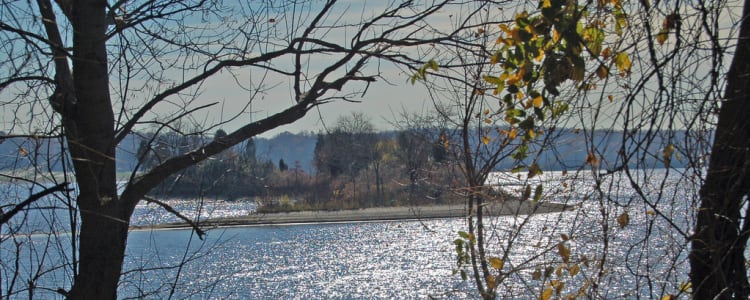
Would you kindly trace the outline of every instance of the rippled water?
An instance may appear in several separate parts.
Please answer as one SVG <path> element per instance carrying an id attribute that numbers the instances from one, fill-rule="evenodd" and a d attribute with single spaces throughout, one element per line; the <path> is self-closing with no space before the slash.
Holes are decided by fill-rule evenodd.
<path id="1" fill-rule="evenodd" d="M 192 220 L 198 219 L 203 220 L 211 218 L 244 216 L 253 213 L 258 205 L 253 201 L 234 201 L 212 200 L 189 200 L 191 201 L 173 199 L 162 201 Z M 175 222 L 182 222 L 182 220 L 165 210 L 160 206 L 150 203 L 142 202 L 135 208 L 131 223 L 132 225 L 139 226 L 154 224 L 161 224 Z"/>
<path id="2" fill-rule="evenodd" d="M 454 297 L 463 298 L 473 291 L 469 286 L 451 273 L 455 263 L 451 242 L 462 222 L 457 219 L 446 220 L 416 221 L 245 227 L 210 231 L 205 244 L 193 239 L 189 252 L 201 247 L 206 256 L 186 265 L 178 282 L 179 298 L 191 295 L 196 298 L 330 299 L 401 298 Z M 172 231 L 133 232 L 129 240 L 129 257 L 126 269 L 133 269 L 166 266 L 180 261 L 190 234 L 188 230 Z M 137 296 L 142 285 L 138 279 L 125 277 L 124 295 Z M 174 272 L 159 270 L 137 275 L 162 280 L 164 276 L 174 278 Z M 165 298 L 168 291 L 162 291 L 158 298 Z"/>
<path id="3" fill-rule="evenodd" d="M 145 298 L 316 299 L 473 298 L 477 297 L 472 280 L 464 281 L 453 271 L 457 269 L 454 242 L 458 231 L 467 229 L 463 219 L 438 220 L 245 227 L 209 230 L 206 241 L 199 241 L 190 230 L 134 231 L 130 233 L 120 292 L 120 297 Z M 545 180 L 501 179 L 502 188 L 515 191 L 524 184 L 544 184 L 545 201 L 565 202 L 577 206 L 574 211 L 539 215 L 492 217 L 487 222 L 489 255 L 505 258 L 504 273 L 497 273 L 498 293 L 504 299 L 536 299 L 553 279 L 567 283 L 561 293 L 574 293 L 599 275 L 597 284 L 601 286 L 592 297 L 610 299 L 659 298 L 666 293 L 674 293 L 679 284 L 687 279 L 686 244 L 681 234 L 690 232 L 690 201 L 694 196 L 687 183 L 670 176 L 650 175 L 640 191 L 632 190 L 627 177 L 599 182 L 611 193 L 599 195 L 590 177 L 547 172 Z M 56 257 L 55 253 L 68 249 L 64 241 L 47 247 L 46 256 L 39 256 L 40 246 L 49 245 L 49 235 L 36 235 L 23 241 L 21 267 L 23 273 L 43 273 L 37 284 L 51 291 L 39 290 L 36 295 L 54 296 L 53 289 L 70 286 L 71 271 L 54 267 L 71 262 L 69 256 Z M 202 218 L 248 214 L 254 210 L 254 204 L 246 202 L 202 201 L 166 201 L 191 218 L 198 216 Z M 570 248 L 572 262 L 580 265 L 581 271 L 575 276 L 552 272 L 547 281 L 532 280 L 534 272 L 549 266 L 560 268 L 563 264 L 556 246 L 561 243 Z M 137 206 L 134 224 L 146 224 L 178 221 L 154 204 Z M 8 286 L 8 258 L 15 256 L 11 240 L 5 240 L 0 249 L 3 260 L 2 289 Z M 617 218 L 625 212 L 629 215 L 628 225 L 620 229 Z M 646 204 L 639 200 L 640 194 L 651 200 Z M 653 215 L 656 209 L 665 217 Z M 563 242 L 562 235 L 572 239 Z"/>

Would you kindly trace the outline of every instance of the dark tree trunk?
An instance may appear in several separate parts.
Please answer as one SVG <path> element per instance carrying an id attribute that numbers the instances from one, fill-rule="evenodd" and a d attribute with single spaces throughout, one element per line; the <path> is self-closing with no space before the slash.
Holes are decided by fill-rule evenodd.
<path id="1" fill-rule="evenodd" d="M 724 102 L 721 106 L 706 178 L 700 192 L 700 208 L 697 218 L 690 256 L 691 276 L 694 299 L 747 299 L 750 294 L 744 257 L 750 226 L 741 216 L 741 209 L 750 189 L 750 111 L 750 42 L 750 21 L 748 12 L 750 0 L 746 0 L 742 20 L 736 52 L 729 70 Z"/>
<path id="2" fill-rule="evenodd" d="M 77 201 L 80 209 L 81 223 L 79 242 L 79 255 L 80 259 L 73 286 L 69 294 L 70 299 L 117 299 L 117 287 L 124 255 L 128 227 L 129 211 L 117 196 L 116 182 L 114 117 L 109 92 L 107 57 L 105 45 L 105 18 L 106 2 L 95 0 L 76 1 L 73 7 L 71 19 L 74 28 L 73 45 L 73 84 L 75 92 L 75 101 L 63 116 L 66 134 L 80 192 Z"/>
<path id="3" fill-rule="evenodd" d="M 78 275 L 76 276 L 74 285 L 69 294 L 69 299 L 117 299 L 117 289 L 126 247 L 128 223 L 123 221 L 112 219 L 108 213 L 98 215 L 104 212 L 100 211 L 96 213 L 82 213 L 82 218 L 80 234 L 80 249 L 79 253 L 80 259 Z"/>

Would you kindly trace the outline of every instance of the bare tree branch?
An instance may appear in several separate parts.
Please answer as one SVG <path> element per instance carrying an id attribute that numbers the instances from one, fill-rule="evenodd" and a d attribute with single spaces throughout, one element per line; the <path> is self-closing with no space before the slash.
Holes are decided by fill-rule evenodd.
<path id="1" fill-rule="evenodd" d="M 31 195 L 27 199 L 16 205 L 9 211 L 5 212 L 0 211 L 0 224 L 4 224 L 10 220 L 14 216 L 21 211 L 27 206 L 36 201 L 48 195 L 56 192 L 65 191 L 71 191 L 72 189 L 67 188 L 68 184 L 67 182 L 63 182 L 52 187 L 47 188 L 40 192 Z"/>
<path id="2" fill-rule="evenodd" d="M 190 219 L 180 213 L 169 205 L 165 203 L 151 197 L 143 197 L 144 200 L 150 203 L 153 203 L 158 205 L 179 218 L 184 221 L 192 227 L 198 235 L 199 239 L 203 240 L 205 233 L 199 226 Z"/>

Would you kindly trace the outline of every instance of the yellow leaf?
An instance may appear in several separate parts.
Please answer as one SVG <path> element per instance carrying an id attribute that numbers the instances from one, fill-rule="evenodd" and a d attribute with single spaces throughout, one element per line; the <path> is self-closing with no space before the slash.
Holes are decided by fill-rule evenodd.
<path id="1" fill-rule="evenodd" d="M 668 31 L 662 30 L 656 35 L 656 39 L 659 44 L 662 45 L 665 43 L 668 38 Z"/>
<path id="2" fill-rule="evenodd" d="M 611 103 L 612 103 L 614 98 L 613 95 L 608 95 L 608 99 L 610 102 Z"/>
<path id="3" fill-rule="evenodd" d="M 630 72 L 631 66 L 631 62 L 629 57 L 627 53 L 623 52 L 619 52 L 615 58 L 615 63 L 618 69 L 621 73 L 621 75 L 623 75 L 629 72 Z"/>
<path id="4" fill-rule="evenodd" d="M 674 145 L 670 144 L 664 148 L 662 152 L 663 158 L 666 162 L 666 160 L 670 160 L 675 149 Z"/>
<path id="5" fill-rule="evenodd" d="M 679 291 L 682 293 L 688 293 L 691 291 L 692 287 L 692 285 L 690 281 L 686 281 L 688 282 L 682 282 L 679 287 Z"/>
<path id="6" fill-rule="evenodd" d="M 547 300 L 551 299 L 552 293 L 553 291 L 551 287 L 550 287 L 546 289 L 545 289 L 539 299 L 542 300 Z"/>
<path id="7" fill-rule="evenodd" d="M 496 283 L 495 276 L 491 275 L 488 275 L 487 278 L 487 285 L 489 290 L 493 290 L 496 286 Z"/>
<path id="8" fill-rule="evenodd" d="M 556 294 L 558 294 L 559 295 L 564 287 L 564 282 L 557 280 L 552 280 L 550 283 L 555 290 Z"/>
<path id="9" fill-rule="evenodd" d="M 483 136 L 482 141 L 485 145 L 488 145 L 490 141 L 490 138 L 486 136 Z"/>
<path id="10" fill-rule="evenodd" d="M 502 31 L 509 35 L 512 34 L 512 33 L 509 27 L 505 24 L 500 24 L 499 26 Z"/>
<path id="11" fill-rule="evenodd" d="M 563 243 L 559 243 L 558 246 L 558 253 L 565 263 L 568 263 L 570 259 L 570 248 L 566 247 Z"/>
<path id="12" fill-rule="evenodd" d="M 578 274 L 580 270 L 580 268 L 578 264 L 575 264 L 569 268 L 569 272 L 571 276 L 574 276 Z"/>
<path id="13" fill-rule="evenodd" d="M 499 44 L 501 42 L 509 46 L 514 46 L 515 44 L 514 40 L 510 38 L 499 38 L 497 44 Z"/>
<path id="14" fill-rule="evenodd" d="M 490 63 L 492 64 L 496 64 L 498 61 L 498 55 L 492 55 L 490 59 Z"/>
<path id="15" fill-rule="evenodd" d="M 487 117 L 484 121 L 485 123 L 490 124 L 492 123 L 492 120 L 488 118 Z"/>
<path id="16" fill-rule="evenodd" d="M 655 216 L 656 214 L 656 212 L 652 210 L 649 210 L 645 213 L 650 216 Z"/>
<path id="17" fill-rule="evenodd" d="M 665 300 L 674 300 L 678 299 L 677 296 L 670 294 L 664 296 L 660 299 Z"/>
<path id="18" fill-rule="evenodd" d="M 508 134 L 509 138 L 511 139 L 515 139 L 517 136 L 517 131 L 514 127 L 513 130 L 512 128 Z"/>
<path id="19" fill-rule="evenodd" d="M 618 215 L 617 222 L 621 229 L 622 228 L 626 227 L 629 223 L 629 216 L 627 212 L 623 212 L 619 217 Z"/>
<path id="20" fill-rule="evenodd" d="M 596 166 L 599 164 L 599 160 L 594 153 L 588 153 L 586 159 L 586 163 L 591 165 L 592 166 Z"/>
<path id="21" fill-rule="evenodd" d="M 534 57 L 535 61 L 540 62 L 544 59 L 545 55 L 545 52 L 540 48 L 538 52 L 538 54 L 535 58 Z"/>
<path id="22" fill-rule="evenodd" d="M 483 113 L 486 115 L 487 115 L 491 112 L 490 111 L 489 109 L 485 109 Z"/>
<path id="23" fill-rule="evenodd" d="M 519 33 L 519 29 L 518 28 L 514 28 L 511 32 L 511 36 L 514 42 L 523 42 Z"/>
<path id="24" fill-rule="evenodd" d="M 543 103 L 543 98 L 540 94 L 539 96 L 533 98 L 533 106 L 538 108 L 542 107 Z"/>
<path id="25" fill-rule="evenodd" d="M 542 0 L 542 8 L 550 8 L 551 6 L 551 1 L 549 0 Z"/>
<path id="26" fill-rule="evenodd" d="M 535 270 L 532 274 L 532 280 L 539 280 L 541 278 L 542 274 L 541 270 L 539 269 L 535 269 Z"/>
<path id="27" fill-rule="evenodd" d="M 494 257 L 490 258 L 489 257 L 489 262 L 492 268 L 497 269 L 495 270 L 500 270 L 502 269 L 504 265 L 504 261 L 500 258 Z"/>
<path id="28" fill-rule="evenodd" d="M 554 28 L 553 27 L 552 36 L 552 40 L 556 43 L 558 43 L 560 39 L 560 36 L 558 31 Z"/>
<path id="29" fill-rule="evenodd" d="M 28 153 L 26 149 L 22 147 L 19 147 L 19 154 L 24 157 L 28 155 Z"/>
<path id="30" fill-rule="evenodd" d="M 608 68 L 603 65 L 600 65 L 596 72 L 596 75 L 601 79 L 603 79 L 607 77 L 609 73 L 609 72 Z"/>

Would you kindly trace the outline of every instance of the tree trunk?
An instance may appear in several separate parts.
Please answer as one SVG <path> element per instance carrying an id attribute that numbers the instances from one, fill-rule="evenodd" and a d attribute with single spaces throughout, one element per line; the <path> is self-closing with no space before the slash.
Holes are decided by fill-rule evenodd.
<path id="1" fill-rule="evenodd" d="M 72 299 L 116 299 L 118 283 L 124 255 L 130 209 L 125 209 L 128 205 L 118 199 L 116 182 L 114 117 L 109 92 L 107 57 L 105 42 L 106 26 L 105 21 L 106 1 L 84 0 L 75 2 L 71 17 L 74 30 L 73 41 L 73 82 L 76 99 L 68 114 L 62 115 L 79 190 L 77 201 L 80 210 L 81 222 L 79 241 L 79 263 L 72 288 L 68 295 Z"/>
<path id="2" fill-rule="evenodd" d="M 68 299 L 117 299 L 117 289 L 126 247 L 128 228 L 128 222 L 112 218 L 109 213 L 100 216 L 102 212 L 92 213 L 82 212 L 79 255 L 80 259 L 77 276 L 74 281 L 74 285 L 68 295 Z"/>
<path id="3" fill-rule="evenodd" d="M 750 189 L 750 150 L 750 119 L 748 115 L 750 111 L 750 42 L 750 16 L 748 12 L 750 0 L 746 0 L 739 35 L 737 48 L 728 75 L 725 98 L 721 106 L 706 179 L 700 191 L 700 208 L 698 212 L 690 256 L 691 276 L 694 299 L 747 299 L 750 294 L 744 257 L 750 226 L 741 216 L 741 210 Z"/>

